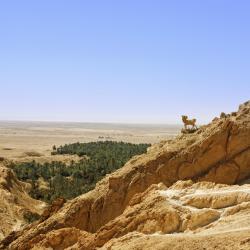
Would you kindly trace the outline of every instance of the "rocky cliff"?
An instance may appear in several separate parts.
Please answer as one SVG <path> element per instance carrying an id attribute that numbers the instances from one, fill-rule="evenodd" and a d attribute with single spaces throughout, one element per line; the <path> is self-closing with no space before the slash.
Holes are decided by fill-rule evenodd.
<path id="1" fill-rule="evenodd" d="M 40 215 L 43 211 L 45 205 L 43 202 L 32 199 L 27 193 L 28 189 L 30 188 L 28 184 L 18 181 L 10 169 L 0 164 L 0 195 L 1 199 L 0 204 L 0 225 L 1 223 L 0 232 L 0 240 L 2 239 L 11 232 L 19 229 L 27 224 L 27 220 L 33 216 Z"/>
<path id="2" fill-rule="evenodd" d="M 146 154 L 135 157 L 127 163 L 124 167 L 100 181 L 94 190 L 65 203 L 58 211 L 32 224 L 3 241 L 1 247 L 7 249 L 94 249 L 98 247 L 105 249 L 136 249 L 172 249 L 173 244 L 180 249 L 202 249 L 207 243 L 206 249 L 213 249 L 214 244 L 224 243 L 229 245 L 221 249 L 249 249 L 250 236 L 250 187 L 246 184 L 238 187 L 250 177 L 250 101 L 240 106 L 238 111 L 215 119 L 209 124 L 200 128 L 194 133 L 181 135 L 173 140 L 165 141 L 151 147 Z M 222 241 L 228 237 L 228 244 Z M 180 245 L 176 242 L 184 242 L 188 243 Z"/>

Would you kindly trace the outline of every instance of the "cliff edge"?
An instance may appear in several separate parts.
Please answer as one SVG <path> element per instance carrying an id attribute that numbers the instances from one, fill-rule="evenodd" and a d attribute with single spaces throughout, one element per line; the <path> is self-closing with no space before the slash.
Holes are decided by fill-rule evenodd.
<path id="1" fill-rule="evenodd" d="M 122 168 L 106 177 L 96 185 L 94 190 L 65 203 L 58 211 L 36 222 L 20 231 L 7 240 L 2 241 L 1 248 L 6 249 L 93 249 L 100 247 L 107 249 L 138 249 L 169 249 L 178 242 L 188 242 L 180 246 L 180 249 L 199 249 L 207 244 L 207 249 L 212 249 L 213 244 L 219 243 L 219 249 L 249 249 L 250 239 L 250 220 L 249 216 L 250 208 L 250 188 L 248 184 L 241 185 L 250 178 L 250 101 L 240 105 L 238 111 L 215 119 L 208 125 L 200 127 L 194 134 L 183 134 L 172 140 L 164 141 L 149 148 L 147 153 L 133 158 Z M 220 247 L 220 242 L 226 244 L 224 239 L 228 239 L 228 246 Z M 231 230 L 233 226 L 235 230 Z"/>
<path id="2" fill-rule="evenodd" d="M 0 221 L 1 225 L 0 232 L 0 240 L 7 236 L 10 232 L 15 231 L 21 228 L 26 224 L 29 217 L 33 216 L 37 216 L 41 215 L 46 205 L 42 202 L 31 198 L 27 192 L 29 188 L 29 184 L 19 181 L 11 170 L 3 165 L 0 165 L 0 195 L 1 199 L 0 204 Z"/>

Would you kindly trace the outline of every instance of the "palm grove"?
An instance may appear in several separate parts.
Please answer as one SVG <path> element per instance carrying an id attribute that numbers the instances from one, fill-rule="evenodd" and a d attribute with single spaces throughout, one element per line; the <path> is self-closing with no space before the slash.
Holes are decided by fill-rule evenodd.
<path id="1" fill-rule="evenodd" d="M 103 142 L 99 142 L 81 143 L 67 144 L 58 148 L 54 147 L 52 154 L 76 154 L 83 157 L 78 163 L 73 161 L 68 165 L 62 162 L 54 161 L 55 162 L 41 164 L 34 161 L 25 163 L 11 164 L 12 168 L 20 180 L 31 183 L 32 187 L 30 194 L 33 198 L 42 200 L 48 202 L 50 202 L 59 197 L 63 197 L 66 199 L 71 199 L 94 188 L 95 184 L 106 175 L 121 167 L 133 156 L 145 153 L 150 144 L 134 144 L 128 143 L 107 141 Z"/>

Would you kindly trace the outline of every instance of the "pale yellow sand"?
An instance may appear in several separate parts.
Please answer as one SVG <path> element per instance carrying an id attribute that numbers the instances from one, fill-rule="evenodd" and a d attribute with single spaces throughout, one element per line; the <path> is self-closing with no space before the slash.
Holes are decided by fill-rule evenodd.
<path id="1" fill-rule="evenodd" d="M 122 141 L 134 143 L 153 143 L 172 138 L 179 133 L 181 127 L 177 125 L 135 125 L 113 124 L 80 123 L 70 123 L 34 122 L 8 122 L 0 121 L 0 157 L 5 157 L 9 159 L 27 157 L 27 152 L 37 153 L 45 156 L 49 156 L 53 145 L 59 146 L 66 143 L 81 142 L 86 142 L 104 140 Z"/>

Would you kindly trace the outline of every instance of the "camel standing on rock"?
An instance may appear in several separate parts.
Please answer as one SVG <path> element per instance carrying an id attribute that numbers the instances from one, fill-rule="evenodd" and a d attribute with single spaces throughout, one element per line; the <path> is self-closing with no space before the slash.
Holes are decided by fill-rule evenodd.
<path id="1" fill-rule="evenodd" d="M 184 124 L 185 129 L 187 129 L 187 126 L 190 125 L 192 126 L 192 129 L 197 129 L 197 127 L 195 123 L 196 123 L 196 119 L 194 119 L 188 120 L 188 116 L 184 115 L 182 115 L 182 120 Z"/>

